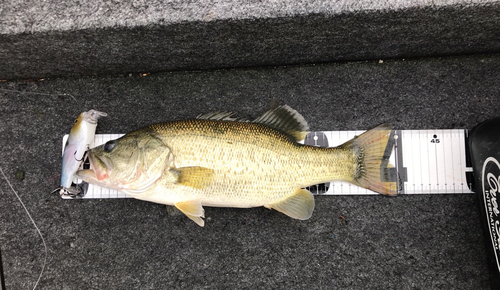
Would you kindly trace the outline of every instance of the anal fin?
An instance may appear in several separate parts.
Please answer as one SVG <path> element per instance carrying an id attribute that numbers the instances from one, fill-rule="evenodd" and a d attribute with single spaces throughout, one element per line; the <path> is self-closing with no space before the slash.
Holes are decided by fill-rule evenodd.
<path id="1" fill-rule="evenodd" d="M 201 218 L 204 218 L 204 210 L 201 204 L 201 202 L 194 200 L 189 200 L 191 201 L 186 201 L 178 202 L 174 204 L 176 208 L 177 208 L 189 218 L 202 227 L 204 226 L 204 220 Z"/>
<path id="2" fill-rule="evenodd" d="M 293 194 L 289 196 L 284 199 L 265 205 L 265 207 L 274 209 L 287 215 L 293 218 L 301 220 L 305 220 L 309 219 L 312 215 L 315 205 L 314 197 L 308 190 L 299 188 Z"/>

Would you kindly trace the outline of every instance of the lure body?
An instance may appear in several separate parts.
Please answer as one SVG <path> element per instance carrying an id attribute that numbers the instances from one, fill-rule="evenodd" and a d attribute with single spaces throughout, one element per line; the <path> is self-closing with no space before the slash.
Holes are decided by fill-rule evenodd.
<path id="1" fill-rule="evenodd" d="M 71 186 L 75 175 L 81 164 L 84 158 L 85 153 L 89 148 L 90 143 L 93 141 L 96 129 L 98 118 L 108 115 L 106 113 L 93 110 L 81 113 L 75 121 L 70 133 L 63 152 L 62 159 L 63 157 L 61 176 L 61 194 L 75 194 L 79 193 L 79 189 Z"/>

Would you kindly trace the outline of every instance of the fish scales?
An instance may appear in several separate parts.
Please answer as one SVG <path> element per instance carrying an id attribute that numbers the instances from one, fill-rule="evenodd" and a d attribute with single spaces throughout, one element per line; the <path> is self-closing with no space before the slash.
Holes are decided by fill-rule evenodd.
<path id="1" fill-rule="evenodd" d="M 226 207 L 229 201 L 231 206 L 238 207 L 258 206 L 289 195 L 298 187 L 304 187 L 332 180 L 351 180 L 352 173 L 355 169 L 353 161 L 355 156 L 348 149 L 334 148 L 323 148 L 304 145 L 298 143 L 288 135 L 261 124 L 245 122 L 217 121 L 192 119 L 191 120 L 163 123 L 150 126 L 169 147 L 175 157 L 175 167 L 198 166 L 215 169 L 214 184 L 199 192 L 201 198 L 219 196 Z M 219 205 L 205 199 L 203 204 Z"/>

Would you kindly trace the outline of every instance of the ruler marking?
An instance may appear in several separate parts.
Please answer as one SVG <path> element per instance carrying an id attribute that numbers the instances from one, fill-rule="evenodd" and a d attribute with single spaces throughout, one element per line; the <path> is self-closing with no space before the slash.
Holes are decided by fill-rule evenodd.
<path id="1" fill-rule="evenodd" d="M 458 159 L 462 169 L 459 174 L 462 176 L 460 183 L 461 190 L 464 194 L 465 193 L 471 192 L 468 187 L 467 184 L 467 176 L 465 170 L 466 172 L 467 165 L 466 158 L 466 154 L 462 155 L 458 155 Z M 465 147 L 467 138 L 466 137 L 467 130 L 462 130 L 460 136 L 461 136 L 460 141 L 458 144 L 459 151 L 467 152 L 467 148 Z M 463 187 L 465 186 L 466 188 Z"/>
<path id="2" fill-rule="evenodd" d="M 426 186 L 424 183 L 424 175 L 422 170 L 423 164 L 422 158 L 419 158 L 419 162 L 420 166 L 419 165 L 420 181 L 421 191 L 424 192 L 425 192 Z M 424 141 L 425 149 L 422 145 L 422 140 L 421 136 L 422 132 L 421 131 L 417 131 L 418 133 L 418 137 L 419 147 L 422 147 L 427 152 L 428 152 L 427 143 L 425 142 Z M 428 170 L 427 171 L 428 173 Z"/>
<path id="3" fill-rule="evenodd" d="M 431 143 L 430 142 L 429 137 L 431 131 L 427 131 L 426 137 L 424 141 L 427 145 L 427 150 L 428 154 L 427 161 L 427 166 L 431 169 L 435 169 L 434 174 L 431 174 L 431 170 L 427 170 L 428 184 L 428 188 L 429 194 L 433 192 L 435 187 L 434 187 L 437 182 L 437 168 L 435 165 L 436 157 L 435 153 L 436 151 L 436 147 L 431 145 L 436 145 Z M 431 156 L 431 152 L 433 153 Z M 433 158 L 430 157 L 432 156 Z"/>
<path id="4" fill-rule="evenodd" d="M 454 150 L 455 154 L 453 154 L 453 157 L 452 164 L 455 164 L 455 162 L 458 162 L 459 166 L 459 168 L 465 168 L 465 164 L 462 163 L 462 159 L 460 157 L 461 148 L 460 143 L 462 142 L 463 138 L 460 133 L 458 130 L 456 136 L 457 136 L 456 141 L 457 139 L 458 144 L 454 144 Z M 464 192 L 462 187 L 459 183 L 458 185 L 456 181 L 461 176 L 460 180 L 463 180 L 465 173 L 466 172 L 462 172 L 462 170 L 457 170 L 459 171 L 454 171 L 455 176 L 454 181 L 454 185 L 455 187 L 460 186 L 460 192 L 462 193 Z M 458 155 L 458 159 L 457 159 L 455 155 Z M 458 176 L 457 175 L 458 172 Z"/>
<path id="5" fill-rule="evenodd" d="M 450 160 L 450 164 L 454 164 L 455 160 L 454 156 L 455 154 L 456 147 L 454 143 L 459 139 L 459 135 L 455 132 L 451 135 L 453 136 L 453 140 L 451 143 L 451 152 L 452 152 Z M 459 176 L 456 175 L 455 168 L 452 172 L 453 183 L 452 184 L 453 188 L 453 192 L 456 193 L 455 184 L 456 180 Z"/>
<path id="6" fill-rule="evenodd" d="M 416 185 L 417 187 L 415 193 L 419 191 L 422 192 L 423 192 L 424 189 L 422 179 L 422 169 L 421 171 L 422 165 L 422 161 L 419 157 L 416 163 L 417 165 L 418 163 L 418 170 L 414 170 L 417 171 L 419 175 L 419 179 L 416 180 Z M 420 140 L 420 132 L 417 131 L 417 135 L 418 134 L 416 137 Z M 416 154 L 415 156 L 414 154 L 414 158 L 417 158 Z M 414 137 L 415 139 L 415 135 L 411 135 Z M 420 147 L 420 144 L 417 145 Z"/>
<path id="7" fill-rule="evenodd" d="M 444 131 L 441 135 L 437 135 L 440 139 L 440 143 L 436 145 L 436 161 L 437 181 L 437 186 L 438 192 L 442 192 L 440 191 L 446 192 L 443 189 L 445 182 L 445 178 L 441 178 L 444 177 L 441 175 L 446 174 L 447 170 L 446 166 L 442 167 L 444 168 L 443 172 L 438 168 L 440 161 L 444 162 L 441 164 L 447 164 L 442 160 L 444 156 L 443 148 L 445 144 L 444 143 L 446 139 L 445 138 L 441 138 L 442 135 L 443 137 L 445 133 Z M 438 153 L 441 151 L 441 154 Z"/>
<path id="8" fill-rule="evenodd" d="M 407 165 L 410 165 L 405 163 L 405 165 L 408 169 L 408 184 L 411 184 L 413 188 L 413 193 L 414 195 L 417 190 L 415 186 L 415 170 L 414 166 L 413 168 Z M 406 153 L 406 151 L 412 151 L 407 149 L 412 147 L 406 146 L 406 142 L 405 144 L 404 142 L 407 138 L 405 133 L 400 134 L 403 135 L 403 142 L 405 145 L 403 145 L 404 151 L 402 152 Z M 405 156 L 405 160 L 411 160 L 411 164 L 416 164 L 415 159 L 414 161 L 415 156 L 411 153 L 410 156 Z M 412 131 L 410 130 L 410 135 L 408 139 L 410 140 L 410 144 L 413 144 L 413 134 L 411 134 Z M 413 181 L 412 179 L 410 183 L 410 176 L 413 177 Z"/>
<path id="9" fill-rule="evenodd" d="M 440 158 L 440 162 L 442 162 L 442 164 L 449 164 L 447 163 L 446 162 L 446 153 L 447 155 L 445 148 L 447 148 L 449 152 L 450 151 L 452 150 L 448 147 L 452 144 L 447 144 L 452 140 L 453 136 L 451 135 L 451 131 L 447 130 L 446 134 L 446 138 L 444 138 L 442 146 L 440 148 L 440 153 L 441 157 Z M 444 165 L 445 169 L 442 175 L 441 176 L 440 180 L 442 180 L 441 190 L 444 192 L 448 192 L 448 184 L 450 179 L 446 177 L 450 174 L 450 169 L 451 169 L 451 175 L 453 172 L 453 168 L 447 168 L 449 167 L 445 166 Z M 452 181 L 453 179 L 453 175 L 451 179 Z"/>
<path id="10" fill-rule="evenodd" d="M 462 159 L 462 156 L 457 154 L 458 155 L 458 159 L 457 159 L 461 169 L 458 173 L 461 178 L 460 179 L 460 189 L 462 193 L 465 193 L 470 192 L 468 189 L 464 188 L 464 180 L 465 182 L 465 186 L 467 186 L 466 175 L 466 168 L 467 166 L 465 158 L 465 153 Z M 460 151 L 466 152 L 465 145 L 466 137 L 466 132 L 465 130 L 461 130 L 457 135 L 459 136 L 458 145 L 458 150 L 456 151 L 462 152 Z"/>
<path id="11" fill-rule="evenodd" d="M 430 171 L 428 172 L 429 178 L 429 188 L 430 192 L 428 193 L 438 193 L 439 191 L 438 187 L 439 187 L 439 178 L 437 169 L 437 148 L 436 144 L 431 144 L 429 139 L 427 143 L 429 150 L 433 153 L 428 160 L 430 164 L 435 171 L 432 175 Z M 433 132 L 429 131 L 427 138 L 431 137 L 432 139 L 433 135 L 434 135 L 438 136 L 436 134 L 430 135 L 435 132 Z"/>
<path id="12" fill-rule="evenodd" d="M 427 168 L 431 169 L 433 169 L 429 167 L 429 145 L 426 139 L 427 139 L 428 134 L 427 129 L 424 133 L 423 131 L 424 137 L 424 138 L 420 140 L 420 144 L 421 143 L 425 144 L 426 152 L 427 154 L 425 159 Z M 422 182 L 424 184 L 425 184 L 426 193 L 430 191 L 430 170 L 426 170 L 426 174 L 425 178 L 427 178 L 427 180 L 424 179 L 424 177 L 423 175 Z M 421 168 L 425 167 L 422 164 Z M 423 159 L 422 157 L 421 160 Z"/>
<path id="13" fill-rule="evenodd" d="M 429 158 L 431 147 L 430 149 L 430 145 L 427 139 L 429 135 L 429 131 L 426 131 L 424 140 L 422 142 L 426 144 L 427 152 L 427 156 L 426 160 L 427 162 L 427 166 L 429 169 L 433 169 L 430 165 L 431 158 Z M 428 192 L 431 192 L 432 190 L 431 172 L 430 170 L 427 170 L 427 176 L 428 180 L 426 180 L 426 185 L 428 185 Z"/>
<path id="14" fill-rule="evenodd" d="M 439 159 L 437 162 L 438 165 L 441 161 L 443 163 L 441 164 L 446 164 L 445 159 L 446 161 L 445 156 L 444 147 L 448 145 L 446 140 L 448 140 L 447 138 L 451 137 L 447 131 L 443 131 L 442 135 L 440 136 L 445 136 L 446 133 L 446 138 L 441 138 L 444 139 L 440 141 L 443 143 L 439 146 Z M 448 173 L 448 169 L 445 165 L 442 173 L 438 176 L 438 180 L 439 190 L 441 192 L 446 192 L 446 188 L 447 184 L 446 174 Z M 437 168 L 438 172 L 438 174 L 440 173 L 439 168 Z"/>
<path id="15" fill-rule="evenodd" d="M 463 186 L 463 184 L 457 184 L 456 180 L 460 178 L 460 182 L 458 183 L 462 183 L 463 177 L 464 179 L 465 172 L 462 172 L 461 168 L 465 168 L 465 164 L 463 164 L 459 154 L 456 153 L 458 151 L 459 153 L 462 149 L 460 143 L 462 142 L 463 138 L 461 135 L 460 131 L 456 131 L 456 141 L 458 144 L 458 148 L 456 143 L 453 145 L 454 151 L 453 149 L 454 154 L 453 155 L 452 164 L 458 163 L 460 170 L 456 171 L 455 169 L 454 174 L 454 187 L 458 187 L 459 186 L 460 191 L 458 192 L 463 193 L 464 193 Z M 456 154 L 460 157 L 458 159 L 456 158 L 455 157 L 455 153 Z"/>
<path id="16" fill-rule="evenodd" d="M 444 192 L 448 191 L 448 180 L 447 175 L 450 174 L 449 169 L 447 167 L 444 173 L 443 188 Z M 446 161 L 446 153 L 445 146 L 441 146 L 441 151 L 443 164 L 447 164 Z M 451 132 L 448 133 L 450 140 L 452 140 L 453 136 L 452 137 Z M 447 140 L 446 142 L 446 146 L 452 145 L 450 143 L 449 145 Z M 453 174 L 453 169 L 452 167 L 451 174 Z M 452 175 L 452 179 L 453 181 L 453 177 Z"/>
<path id="17" fill-rule="evenodd" d="M 432 159 L 431 158 L 436 175 L 435 173 L 435 179 L 431 179 L 431 181 L 431 182 L 435 181 L 434 182 L 431 187 L 431 191 L 434 191 L 438 193 L 440 192 L 440 179 L 438 167 L 438 157 L 439 159 L 438 152 L 438 144 L 441 144 L 439 143 L 432 143 L 428 145 L 433 147 L 432 148 L 434 155 Z M 430 133 L 430 138 L 434 138 L 430 140 L 432 140 L 439 139 L 437 138 L 441 135 L 435 134 L 438 132 L 434 130 L 434 134 Z M 429 171 L 430 179 L 432 175 Z M 436 136 L 436 138 L 433 137 Z"/>
<path id="18" fill-rule="evenodd" d="M 459 158 L 461 166 L 464 170 L 463 169 L 460 173 L 462 177 L 461 180 L 461 186 L 462 192 L 469 193 L 471 192 L 468 185 L 467 178 L 467 172 L 466 174 L 467 168 L 467 161 L 466 154 L 462 155 L 459 155 Z M 458 143 L 460 150 L 467 153 L 468 147 L 469 146 L 466 146 L 467 139 L 467 135 L 468 131 L 466 130 L 462 130 L 461 133 L 461 138 L 459 144 Z"/>
<path id="19" fill-rule="evenodd" d="M 463 170 L 461 173 L 462 178 L 461 179 L 461 184 L 462 192 L 471 192 L 469 187 L 468 185 L 466 173 Z M 466 130 L 462 130 L 461 133 L 462 133 L 461 137 L 462 137 L 459 143 L 459 145 L 460 151 L 467 152 L 466 147 L 466 134 L 469 132 Z M 462 154 L 459 158 L 461 166 L 462 169 L 463 167 L 465 171 L 467 167 L 467 165 L 466 154 Z"/>
<path id="20" fill-rule="evenodd" d="M 455 134 L 452 130 L 450 133 L 452 142 L 451 143 L 450 145 L 451 149 L 451 154 L 447 154 L 447 152 L 443 152 L 446 154 L 445 157 L 448 156 L 448 162 L 446 158 L 445 160 L 445 164 L 454 164 L 454 156 L 455 150 L 454 143 L 456 142 L 457 138 L 457 134 Z M 455 184 L 456 177 L 455 170 L 456 169 L 452 168 L 451 175 L 453 182 L 451 185 L 453 188 L 453 193 L 456 193 Z"/>
<path id="21" fill-rule="evenodd" d="M 397 174 L 396 178 L 397 186 L 399 189 L 401 193 L 405 193 L 405 189 L 404 182 L 406 179 L 406 174 L 405 169 L 403 165 L 402 152 L 403 148 L 402 147 L 402 138 L 401 133 L 398 129 L 396 132 L 397 136 L 397 139 L 395 143 L 395 149 L 394 147 L 395 152 L 396 168 Z M 403 177 L 401 173 L 401 171 L 404 175 Z"/>
<path id="22" fill-rule="evenodd" d="M 407 136 L 406 132 L 401 132 L 403 147 L 402 151 L 404 157 L 403 164 L 404 166 L 408 168 L 407 175 L 406 187 L 408 188 L 407 192 L 408 194 L 413 193 L 415 193 L 416 189 L 415 190 L 414 175 L 413 168 L 408 165 L 413 164 L 415 164 L 414 159 L 414 155 L 412 154 L 406 154 L 407 151 L 410 151 L 411 148 L 410 145 L 413 141 L 411 130 L 409 136 Z M 408 139 L 410 144 L 408 144 L 407 145 Z"/>
<path id="23" fill-rule="evenodd" d="M 450 147 L 447 151 L 443 145 L 442 149 L 443 159 L 444 164 L 453 164 L 452 157 L 453 159 L 453 144 L 455 140 L 454 136 L 453 131 L 449 130 L 449 140 L 446 144 Z M 453 189 L 448 189 L 448 188 L 453 186 L 453 183 L 455 179 L 454 171 L 455 171 L 453 167 L 452 168 L 448 168 L 445 173 L 445 192 Z M 452 182 L 450 185 L 450 179 Z M 451 173 L 450 171 L 449 169 L 451 169 Z M 451 180 L 449 177 L 451 176 Z M 447 143 L 449 142 L 450 144 Z"/>
<path id="24" fill-rule="evenodd" d="M 435 135 L 436 137 L 435 139 L 439 140 L 439 143 L 435 143 L 430 145 L 435 145 L 433 147 L 435 155 L 434 161 L 436 173 L 436 185 L 435 189 L 439 194 L 442 190 L 442 187 L 444 182 L 444 178 L 442 178 L 442 174 L 446 172 L 446 166 L 442 167 L 442 170 L 439 170 L 439 167 L 442 155 L 438 154 L 440 153 L 440 149 L 444 146 L 444 142 L 445 138 L 441 138 L 445 136 L 446 132 L 444 131 L 436 131 L 432 137 L 433 139 Z M 446 164 L 443 161 L 442 164 Z"/>
<path id="25" fill-rule="evenodd" d="M 405 156 L 406 149 L 407 150 L 408 150 L 405 142 L 407 138 L 411 138 L 412 137 L 407 137 L 405 133 L 402 131 L 400 131 L 401 145 L 402 143 L 401 153 L 404 157 L 402 158 L 404 158 L 402 162 L 404 167 L 408 167 L 406 166 L 409 159 L 411 163 L 414 160 L 411 160 L 412 156 Z M 411 168 L 407 168 L 407 173 L 406 171 L 407 176 L 405 181 L 403 183 L 404 185 L 405 193 L 409 194 L 413 190 L 414 192 L 414 187 L 411 187 L 411 183 L 408 181 L 410 180 Z"/>
<path id="26" fill-rule="evenodd" d="M 398 185 L 401 189 L 402 192 L 405 192 L 405 183 L 408 179 L 407 173 L 407 169 L 404 165 L 403 152 L 404 149 L 403 144 L 403 135 L 401 130 L 397 130 L 398 138 L 395 150 L 397 150 L 395 153 L 395 157 L 399 160 L 396 162 L 398 165 L 397 175 L 399 179 L 398 181 Z"/>
<path id="27" fill-rule="evenodd" d="M 403 165 L 403 161 L 401 153 L 402 149 L 402 137 L 399 130 L 396 130 L 394 134 L 393 138 L 396 138 L 394 144 L 394 164 L 396 172 L 396 178 L 395 180 L 398 193 L 405 194 L 405 189 L 404 182 L 406 179 L 406 174 L 405 169 Z"/>
<path id="28" fill-rule="evenodd" d="M 395 180 L 398 193 L 400 193 L 404 194 L 404 187 L 399 184 L 403 184 L 399 181 L 401 180 L 399 172 L 400 172 L 400 162 L 401 161 L 399 157 L 399 149 L 398 143 L 400 142 L 400 138 L 399 134 L 397 130 L 395 130 L 394 133 L 393 138 L 395 138 L 394 147 L 394 156 L 395 160 L 394 165 L 396 169 L 396 180 Z"/>
<path id="29" fill-rule="evenodd" d="M 468 144 L 467 146 L 468 138 L 468 130 L 463 130 L 463 140 L 460 145 L 466 153 L 467 156 Z M 472 184 L 469 184 L 469 182 L 467 182 L 467 173 L 463 173 L 465 176 L 463 180 L 464 181 L 465 181 L 463 185 L 462 183 L 462 186 L 465 190 L 465 192 L 473 192 L 471 191 L 472 187 Z M 463 165 L 463 166 L 467 171 L 467 157 L 465 156 L 461 156 L 461 161 Z M 469 174 L 472 176 L 472 167 L 471 169 L 470 167 L 471 171 Z"/>
<path id="30" fill-rule="evenodd" d="M 415 194 L 418 190 L 420 186 L 420 191 L 422 192 L 424 191 L 424 187 L 422 179 L 422 169 L 421 171 L 422 165 L 422 161 L 419 157 L 416 163 L 417 165 L 418 163 L 418 170 L 413 170 L 415 175 L 415 171 L 418 172 L 419 176 L 419 179 L 416 180 L 416 183 L 417 187 L 415 192 Z M 417 131 L 418 136 L 418 140 L 420 140 L 420 132 Z M 421 145 L 422 144 L 418 144 L 419 148 Z M 415 158 L 417 158 L 416 154 L 415 156 L 414 154 Z M 411 136 L 416 136 L 414 135 L 413 135 Z M 414 142 L 413 144 L 415 144 Z"/>
<path id="31" fill-rule="evenodd" d="M 419 190 L 420 188 L 420 192 L 423 192 L 424 190 L 424 185 L 422 179 L 422 169 L 421 171 L 422 165 L 422 159 L 420 158 L 418 158 L 417 162 L 414 163 L 419 165 L 417 166 L 418 170 L 416 169 L 414 169 L 414 176 L 415 178 L 418 173 L 419 177 L 420 178 L 415 180 L 416 188 L 415 192 L 413 193 L 417 193 Z M 417 130 L 418 138 L 419 141 L 421 139 L 419 130 L 418 132 Z M 412 134 L 412 139 L 414 139 L 415 135 Z M 421 145 L 419 142 L 418 147 L 421 147 Z M 414 158 L 417 158 L 417 155 L 414 155 Z M 415 142 L 412 142 L 412 144 L 415 144 L 416 140 Z M 413 150 L 413 145 L 412 148 Z"/>
<path id="32" fill-rule="evenodd" d="M 458 162 L 459 169 L 454 171 L 454 184 L 455 186 L 460 188 L 460 193 L 464 193 L 465 192 L 463 188 L 463 181 L 465 177 L 465 173 L 462 168 L 466 169 L 465 168 L 465 163 L 462 162 L 462 158 L 460 156 L 460 152 L 462 152 L 461 143 L 465 140 L 464 138 L 463 131 L 456 131 L 456 142 L 459 144 L 454 144 L 454 151 L 452 151 L 456 154 L 453 154 L 452 164 L 454 164 Z M 461 180 L 457 183 L 456 180 Z M 455 155 L 459 156 L 458 157 L 457 159 Z M 465 149 L 462 150 L 465 152 Z"/>

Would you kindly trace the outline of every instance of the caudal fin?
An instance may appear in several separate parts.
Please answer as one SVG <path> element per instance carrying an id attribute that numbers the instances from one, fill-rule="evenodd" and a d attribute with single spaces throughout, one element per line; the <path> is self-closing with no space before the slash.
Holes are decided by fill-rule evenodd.
<path id="1" fill-rule="evenodd" d="M 353 180 L 351 182 L 357 185 L 382 194 L 391 195 L 397 194 L 397 186 L 396 182 L 390 182 L 387 173 L 387 167 L 392 167 L 388 162 L 388 157 L 385 153 L 392 129 L 389 124 L 382 124 L 362 134 L 342 145 L 350 148 L 354 154 L 358 155 L 358 165 L 355 171 Z"/>

